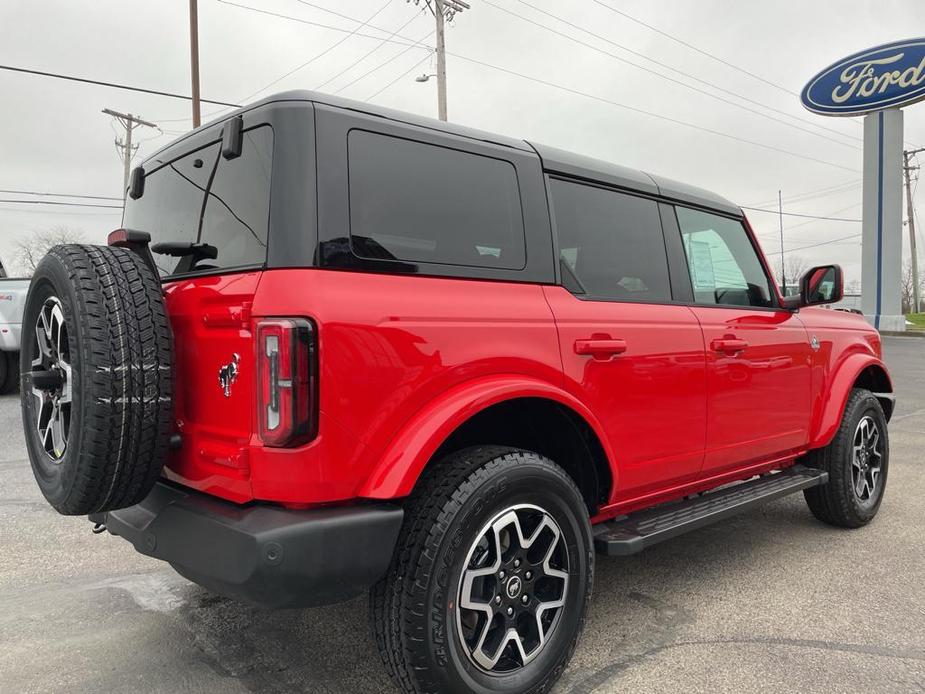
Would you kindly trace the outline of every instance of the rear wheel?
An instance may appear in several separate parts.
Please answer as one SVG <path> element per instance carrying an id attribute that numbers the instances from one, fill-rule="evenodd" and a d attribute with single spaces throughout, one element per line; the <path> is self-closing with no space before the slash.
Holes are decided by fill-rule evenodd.
<path id="1" fill-rule="evenodd" d="M 884 495 L 889 465 L 889 446 L 887 424 L 881 405 L 873 394 L 863 389 L 854 389 L 849 396 L 839 429 L 829 445 L 810 454 L 806 463 L 829 472 L 828 484 L 805 490 L 804 494 L 809 508 L 818 519 L 836 526 L 855 528 L 865 525 L 876 515 Z"/>
<path id="2" fill-rule="evenodd" d="M 585 619 L 592 584 L 593 552 L 587 509 L 572 479 L 552 461 L 530 452 L 496 447 L 475 447 L 456 453 L 437 463 L 408 500 L 404 524 L 390 572 L 371 592 L 371 618 L 383 662 L 398 686 L 405 692 L 547 692 L 559 677 L 573 653 Z"/>
<path id="3" fill-rule="evenodd" d="M 163 468 L 172 420 L 172 340 L 158 278 L 135 253 L 121 248 L 67 245 L 54 247 L 37 266 L 26 301 L 20 362 L 23 373 L 22 412 L 28 452 L 37 483 L 50 504 L 62 514 L 79 515 L 133 506 L 147 495 Z"/>

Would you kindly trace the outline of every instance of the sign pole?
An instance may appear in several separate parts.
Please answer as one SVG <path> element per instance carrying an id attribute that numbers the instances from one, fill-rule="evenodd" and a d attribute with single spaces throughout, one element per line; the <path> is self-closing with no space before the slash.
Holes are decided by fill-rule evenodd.
<path id="1" fill-rule="evenodd" d="M 862 235 L 863 243 L 862 266 L 862 309 L 868 320 L 879 330 L 905 331 L 905 320 L 901 306 L 902 224 L 902 189 L 903 111 L 894 108 L 869 114 L 864 117 L 864 147 Z"/>

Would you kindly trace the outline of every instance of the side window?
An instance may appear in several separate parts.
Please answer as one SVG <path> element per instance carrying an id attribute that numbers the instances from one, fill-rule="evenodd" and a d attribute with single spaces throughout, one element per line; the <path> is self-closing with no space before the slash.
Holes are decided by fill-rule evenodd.
<path id="1" fill-rule="evenodd" d="M 123 223 L 123 227 L 149 232 L 153 243 L 164 242 L 193 242 L 197 240 L 204 196 L 219 153 L 219 144 L 213 144 L 174 160 L 146 175 L 144 196 L 137 200 L 127 199 Z M 155 253 L 154 260 L 162 277 L 174 274 L 176 267 L 184 259 Z"/>
<path id="2" fill-rule="evenodd" d="M 200 238 L 201 242 L 211 244 L 219 250 L 217 260 L 199 261 L 196 269 L 206 269 L 209 264 L 224 268 L 262 264 L 266 259 L 273 138 L 272 129 L 268 126 L 262 126 L 243 132 L 242 156 L 229 160 L 220 157 L 206 202 Z"/>
<path id="3" fill-rule="evenodd" d="M 774 305 L 769 280 L 743 225 L 738 220 L 677 206 L 676 211 L 691 278 L 695 301 L 702 304 L 769 307 Z"/>
<path id="4" fill-rule="evenodd" d="M 559 261 L 564 284 L 571 292 L 597 299 L 666 302 L 671 300 L 668 264 L 657 202 L 647 199 L 592 186 L 551 178 L 550 185 L 560 252 Z"/>
<path id="5" fill-rule="evenodd" d="M 350 215 L 350 246 L 354 255 L 362 258 L 521 270 L 526 262 L 524 227 L 516 170 L 511 163 L 494 158 L 360 130 L 352 130 L 348 136 L 348 152 Z"/>

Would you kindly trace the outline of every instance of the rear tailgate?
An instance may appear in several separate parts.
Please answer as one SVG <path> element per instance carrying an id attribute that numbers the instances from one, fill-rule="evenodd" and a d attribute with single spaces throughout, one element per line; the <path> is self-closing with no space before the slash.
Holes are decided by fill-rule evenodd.
<path id="1" fill-rule="evenodd" d="M 250 312 L 267 257 L 274 134 L 272 128 L 250 115 L 244 122 L 240 155 L 227 157 L 221 146 L 221 127 L 205 128 L 145 162 L 145 182 L 140 197 L 127 199 L 123 227 L 150 233 L 154 259 L 163 280 L 168 314 L 172 324 L 176 357 L 176 426 L 181 436 L 181 446 L 171 451 L 164 475 L 190 487 L 240 503 L 252 499 L 249 453 L 254 424 L 255 402 L 254 340 Z"/>
<path id="2" fill-rule="evenodd" d="M 260 277 L 259 271 L 238 274 L 197 278 L 173 282 L 165 287 L 168 310 L 175 336 L 177 397 L 175 408 L 177 428 L 182 437 L 182 446 L 171 453 L 165 472 L 168 477 L 194 488 L 235 501 L 251 500 L 249 447 L 254 429 L 256 393 L 253 338 L 250 313 Z"/>

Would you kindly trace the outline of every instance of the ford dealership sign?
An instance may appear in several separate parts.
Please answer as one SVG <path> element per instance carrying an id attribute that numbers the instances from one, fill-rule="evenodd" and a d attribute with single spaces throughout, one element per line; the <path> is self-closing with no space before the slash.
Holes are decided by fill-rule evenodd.
<path id="1" fill-rule="evenodd" d="M 909 104 L 925 98 L 925 37 L 887 44 L 860 52 L 839 61 L 815 76 L 802 91 L 801 98 L 803 105 L 809 110 L 819 114 L 852 116 Z"/>

